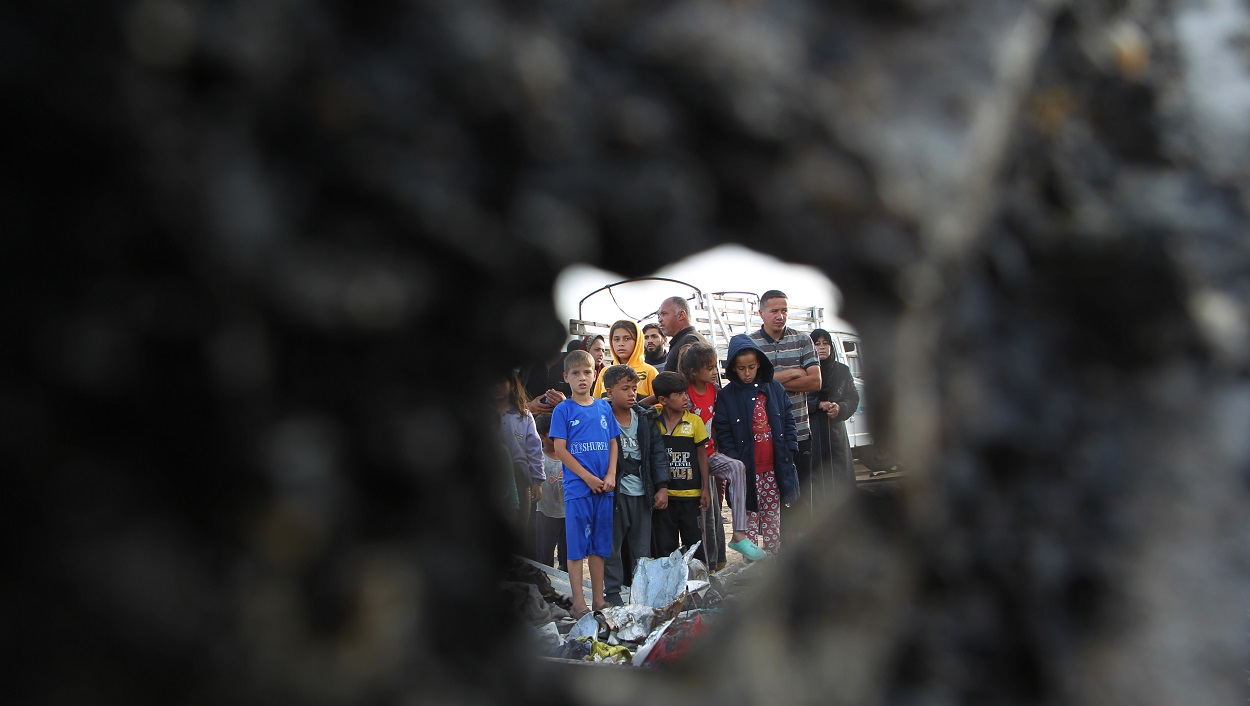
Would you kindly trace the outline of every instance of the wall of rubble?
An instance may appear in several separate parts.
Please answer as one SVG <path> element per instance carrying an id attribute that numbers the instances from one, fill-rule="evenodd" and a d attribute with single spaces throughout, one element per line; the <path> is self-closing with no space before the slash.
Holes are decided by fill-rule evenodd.
<path id="1" fill-rule="evenodd" d="M 729 2 L 584 0 L 253 3 L 138 0 L 0 10 L 8 121 L 3 197 L 4 423 L 14 580 L 2 588 L 20 703 L 154 703 L 613 702 L 721 697 L 729 702 L 1130 704 L 1231 703 L 1246 699 L 1250 386 L 1246 378 L 1250 333 L 1250 7 L 1236 0 L 1119 1 L 927 0 Z M 843 290 L 847 317 L 864 333 L 875 424 L 910 463 L 906 494 L 848 508 L 780 562 L 769 594 L 676 679 L 584 670 L 553 686 L 522 652 L 521 631 L 493 593 L 508 552 L 504 519 L 485 492 L 494 458 L 482 439 L 481 404 L 500 346 L 515 363 L 561 343 L 549 289 L 561 267 L 583 261 L 635 275 L 724 241 L 823 267 Z"/>

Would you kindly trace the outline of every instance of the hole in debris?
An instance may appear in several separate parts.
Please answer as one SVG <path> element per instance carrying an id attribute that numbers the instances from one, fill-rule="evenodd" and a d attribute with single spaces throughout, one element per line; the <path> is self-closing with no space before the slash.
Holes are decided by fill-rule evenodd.
<path id="1" fill-rule="evenodd" d="M 753 566 L 746 555 L 779 553 L 848 498 L 856 483 L 876 483 L 899 476 L 897 468 L 872 442 L 863 405 L 862 343 L 854 327 L 839 317 L 840 291 L 822 272 L 737 246 L 721 246 L 661 268 L 647 277 L 628 278 L 583 264 L 566 269 L 554 284 L 553 301 L 567 333 L 563 351 L 553 351 L 549 359 L 521 367 L 513 386 L 500 383 L 498 401 L 512 460 L 517 501 L 512 527 L 526 560 L 514 566 L 513 577 L 536 583 L 547 600 L 539 601 L 526 586 L 512 585 L 513 600 L 527 622 L 544 624 L 551 656 L 580 659 L 595 650 L 602 659 L 623 659 L 610 643 L 626 644 L 634 664 L 662 658 L 643 646 L 677 629 L 699 631 L 691 616 L 661 628 L 682 609 L 727 607 L 768 569 L 769 560 Z M 746 334 L 784 377 L 796 369 L 832 382 L 814 387 L 812 397 L 796 389 L 784 399 L 800 454 L 771 459 L 781 468 L 793 458 L 800 497 L 784 510 L 776 469 L 757 474 L 753 442 L 758 438 L 742 405 L 750 390 L 725 362 L 744 342 L 733 338 Z M 600 479 L 607 473 L 613 437 L 618 444 L 614 497 L 606 508 L 628 521 L 613 527 L 584 519 L 602 499 L 566 464 L 560 446 Z M 589 542 L 619 533 L 620 553 L 606 559 L 605 600 L 623 607 L 577 620 L 576 614 L 595 603 Z M 583 405 L 573 401 L 575 377 L 563 374 L 574 348 L 589 353 Z M 710 443 L 716 448 L 708 461 L 712 507 L 700 517 L 702 484 L 697 454 Z M 664 467 L 649 481 L 644 478 L 654 464 L 646 448 L 660 442 Z M 579 537 L 560 548 L 570 513 L 578 513 Z M 734 521 L 735 484 L 744 504 L 765 512 L 742 512 L 747 521 Z M 594 398 L 604 399 L 599 424 L 587 423 Z M 684 398 L 689 416 L 663 413 Z M 770 289 L 783 291 L 786 299 L 759 301 Z M 653 487 L 660 478 L 671 485 L 666 498 Z M 691 331 L 708 347 L 691 349 Z M 564 551 L 587 558 L 569 565 Z M 531 415 L 507 411 L 524 402 Z M 739 460 L 743 471 L 740 482 L 732 477 Z M 634 375 L 612 368 L 625 362 Z M 784 421 L 778 416 L 778 436 L 784 437 Z M 656 430 L 648 440 L 642 423 Z M 776 312 L 785 303 L 784 321 Z"/>

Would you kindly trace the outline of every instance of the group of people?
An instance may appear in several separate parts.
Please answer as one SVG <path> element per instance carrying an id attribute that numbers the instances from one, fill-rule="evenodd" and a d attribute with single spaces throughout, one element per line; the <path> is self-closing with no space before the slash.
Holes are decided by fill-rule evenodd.
<path id="1" fill-rule="evenodd" d="M 717 352 L 692 326 L 689 301 L 677 296 L 663 301 L 655 323 L 615 322 L 607 335 L 572 341 L 563 353 L 505 375 L 495 394 L 502 440 L 514 465 L 516 506 L 526 554 L 541 562 L 567 565 L 572 585 L 581 585 L 583 559 L 589 565 L 594 609 L 619 604 L 637 558 L 666 555 L 702 540 L 701 556 L 713 569 L 723 566 L 726 547 L 755 562 L 781 550 L 782 538 L 808 522 L 838 484 L 854 482 L 844 422 L 855 411 L 859 399 L 849 370 L 832 355 L 832 337 L 821 329 L 805 335 L 787 326 L 787 296 L 772 289 L 760 296 L 761 329 L 731 338 L 724 370 L 718 368 Z M 722 498 L 730 503 L 732 535 L 726 543 L 720 515 Z M 580 592 L 574 592 L 574 614 L 589 610 Z"/>

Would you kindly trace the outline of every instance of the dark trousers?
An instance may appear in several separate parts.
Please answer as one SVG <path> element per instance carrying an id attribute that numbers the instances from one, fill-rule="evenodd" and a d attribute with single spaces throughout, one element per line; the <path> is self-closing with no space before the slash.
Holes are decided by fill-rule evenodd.
<path id="1" fill-rule="evenodd" d="M 699 498 L 669 497 L 667 510 L 654 510 L 652 520 L 653 539 L 657 557 L 667 556 L 680 547 L 684 551 L 688 550 L 694 543 L 703 539 L 700 521 Z M 695 556 L 706 564 L 707 560 L 703 545 Z"/>
<path id="2" fill-rule="evenodd" d="M 533 516 L 535 528 L 535 540 L 537 555 L 536 561 L 545 565 L 563 569 L 567 568 L 567 549 L 564 518 L 553 518 L 537 511 Z M 555 554 L 557 563 L 552 564 L 553 553 Z"/>
<path id="3" fill-rule="evenodd" d="M 720 490 L 722 480 L 715 478 L 708 478 L 713 485 L 714 494 L 712 503 L 704 514 L 704 526 L 711 528 L 711 536 L 708 541 L 714 541 L 714 553 L 709 558 L 709 569 L 715 570 L 717 564 L 726 562 L 726 538 L 723 520 L 721 512 L 724 495 Z"/>
<path id="4" fill-rule="evenodd" d="M 531 480 L 526 470 L 518 466 L 514 468 L 514 479 L 516 486 L 518 498 L 518 505 L 516 517 L 518 536 L 520 540 L 520 555 L 533 560 L 538 561 L 534 544 L 535 533 L 534 528 L 534 515 L 536 515 L 536 502 L 532 499 L 531 490 Z"/>
<path id="5" fill-rule="evenodd" d="M 799 499 L 789 507 L 783 505 L 781 509 L 781 530 L 784 546 L 784 540 L 795 537 L 796 532 L 805 531 L 811 527 L 813 515 L 812 460 L 812 445 L 810 438 L 798 442 L 798 454 L 794 457 L 800 489 Z"/>
<path id="6" fill-rule="evenodd" d="M 829 427 L 829 417 L 819 410 L 811 418 L 811 495 L 808 494 L 808 485 L 803 486 L 804 495 L 809 495 L 817 513 L 832 501 L 830 496 L 834 489 L 832 476 L 833 468 L 830 463 L 833 451 L 830 446 Z M 804 504 L 809 500 L 804 497 Z"/>
<path id="7" fill-rule="evenodd" d="M 621 586 L 630 584 L 637 559 L 650 556 L 652 529 L 652 500 L 645 496 L 628 496 L 618 490 L 615 494 L 614 502 L 612 555 L 604 564 L 604 599 L 610 602 L 619 598 Z"/>
<path id="8" fill-rule="evenodd" d="M 843 423 L 830 420 L 824 413 L 817 411 L 811 414 L 812 472 L 812 498 L 818 515 L 854 486 L 855 478 L 850 456 L 846 431 Z"/>

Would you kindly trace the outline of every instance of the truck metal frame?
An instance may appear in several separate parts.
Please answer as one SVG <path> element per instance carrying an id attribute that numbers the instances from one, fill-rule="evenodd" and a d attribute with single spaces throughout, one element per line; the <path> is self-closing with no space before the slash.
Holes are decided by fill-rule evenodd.
<path id="1" fill-rule="evenodd" d="M 725 291 L 706 293 L 690 282 L 664 277 L 641 277 L 625 279 L 602 286 L 583 297 L 578 304 L 578 318 L 569 320 L 569 334 L 579 337 L 596 334 L 608 335 L 612 323 L 587 320 L 584 315 L 585 305 L 591 298 L 607 292 L 616 304 L 615 288 L 643 282 L 667 282 L 687 288 L 691 292 L 685 297 L 690 304 L 692 324 L 717 350 L 719 364 L 722 370 L 731 336 L 759 329 L 763 322 L 758 315 L 759 301 L 756 293 L 741 291 Z M 866 417 L 863 371 L 861 363 L 861 343 L 858 335 L 838 319 L 840 325 L 830 328 L 824 326 L 825 312 L 823 307 L 798 305 L 790 302 L 787 325 L 800 332 L 809 333 L 818 328 L 827 328 L 832 339 L 833 354 L 850 368 L 861 402 L 855 414 L 845 422 L 851 446 L 870 468 L 888 462 L 880 450 L 873 448 Z M 641 325 L 656 320 L 658 310 L 654 310 L 636 319 L 616 305 L 625 317 Z"/>

